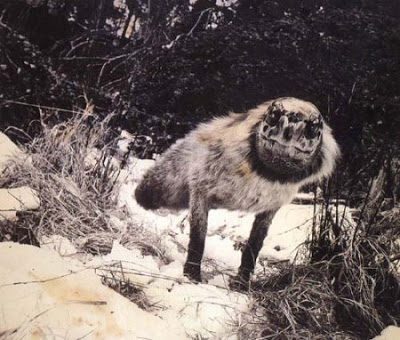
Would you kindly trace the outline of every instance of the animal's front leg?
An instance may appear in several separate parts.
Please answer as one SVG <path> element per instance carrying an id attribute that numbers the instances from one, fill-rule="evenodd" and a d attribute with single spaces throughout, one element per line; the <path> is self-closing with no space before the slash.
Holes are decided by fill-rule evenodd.
<path id="1" fill-rule="evenodd" d="M 238 276 L 231 284 L 232 288 L 238 288 L 242 289 L 248 287 L 250 276 L 254 269 L 259 252 L 262 247 L 264 239 L 267 235 L 269 227 L 274 216 L 276 211 L 266 211 L 256 215 L 248 241 L 246 245 L 242 254 L 241 264 L 239 268 Z"/>
<path id="2" fill-rule="evenodd" d="M 204 193 L 201 193 L 199 189 L 195 189 L 190 191 L 190 240 L 189 242 L 187 259 L 184 268 L 184 275 L 194 281 L 201 282 L 201 262 L 203 255 L 205 244 L 205 240 L 207 232 L 208 208 L 207 199 Z"/>

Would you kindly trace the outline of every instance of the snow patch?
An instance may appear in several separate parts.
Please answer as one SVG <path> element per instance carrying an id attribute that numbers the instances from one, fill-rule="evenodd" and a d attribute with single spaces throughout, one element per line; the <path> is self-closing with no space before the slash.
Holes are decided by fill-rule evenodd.
<path id="1" fill-rule="evenodd" d="M 64 261 L 57 253 L 40 248 L 12 243 L 0 243 L 0 299 L 1 303 L 0 324 L 0 334 L 11 335 L 16 338 L 49 338 L 76 339 L 85 337 L 107 339 L 133 339 L 138 338 L 163 339 L 186 339 L 187 337 L 182 327 L 178 323 L 171 324 L 167 321 L 140 309 L 134 304 L 117 293 L 101 284 L 100 279 L 95 273 L 93 269 L 82 267 L 78 268 Z"/>

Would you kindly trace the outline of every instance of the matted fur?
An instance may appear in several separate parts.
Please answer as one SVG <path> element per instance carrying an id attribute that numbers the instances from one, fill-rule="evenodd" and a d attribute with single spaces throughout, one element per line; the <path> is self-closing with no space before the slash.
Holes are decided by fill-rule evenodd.
<path id="1" fill-rule="evenodd" d="M 284 103 L 285 109 L 300 112 L 305 116 L 319 113 L 313 104 L 293 98 L 280 98 L 273 101 L 268 101 L 247 113 L 237 114 L 233 113 L 224 117 L 214 119 L 207 123 L 201 124 L 193 131 L 170 147 L 149 171 L 144 176 L 137 188 L 135 194 L 138 203 L 147 209 L 155 209 L 163 207 L 174 209 L 181 209 L 190 207 L 192 216 L 195 210 L 196 221 L 191 220 L 192 228 L 202 228 L 201 243 L 204 239 L 207 221 L 206 217 L 209 209 L 219 207 L 234 210 L 250 211 L 255 213 L 274 212 L 291 201 L 302 185 L 318 181 L 332 173 L 339 154 L 339 149 L 328 125 L 324 123 L 318 148 L 310 163 L 295 174 L 289 173 L 284 174 L 260 161 L 259 152 L 255 147 L 259 124 L 264 120 L 268 111 L 275 102 Z"/>

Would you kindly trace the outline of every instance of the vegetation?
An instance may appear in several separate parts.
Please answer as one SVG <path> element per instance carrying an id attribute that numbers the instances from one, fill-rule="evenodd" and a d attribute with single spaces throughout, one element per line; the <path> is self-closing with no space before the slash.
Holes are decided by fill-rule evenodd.
<path id="1" fill-rule="evenodd" d="M 137 141 L 133 148 L 138 157 L 148 157 L 161 152 L 198 122 L 231 110 L 239 111 L 252 107 L 269 98 L 290 95 L 310 100 L 318 105 L 333 128 L 343 150 L 340 190 L 358 198 L 365 192 L 369 178 L 375 176 L 384 162 L 393 162 L 398 156 L 399 101 L 398 90 L 400 47 L 399 2 L 322 0 L 314 1 L 190 1 L 152 1 L 150 8 L 147 1 L 138 0 L 122 1 L 121 7 L 114 7 L 110 1 L 98 0 L 84 1 L 45 0 L 29 1 L 6 1 L 1 4 L 0 48 L 0 104 L 3 128 L 10 124 L 36 131 L 41 127 L 31 121 L 39 116 L 37 108 L 25 104 L 52 106 L 69 110 L 84 106 L 84 95 L 92 100 L 98 114 L 104 116 L 111 112 L 116 114 L 113 124 L 150 139 Z M 59 111 L 55 120 L 64 119 L 67 113 Z"/>
<path id="2" fill-rule="evenodd" d="M 384 212 L 368 207 L 355 226 L 343 220 L 338 224 L 336 219 L 331 217 L 335 211 L 334 206 L 327 205 L 319 215 L 316 221 L 313 237 L 310 246 L 309 260 L 302 264 L 281 266 L 276 273 L 259 280 L 254 287 L 253 296 L 259 303 L 256 308 L 262 307 L 263 315 L 256 320 L 258 335 L 261 332 L 263 338 L 314 339 L 369 339 L 377 335 L 387 325 L 394 324 L 398 325 L 400 321 L 400 288 L 398 275 L 399 265 L 399 257 L 392 254 L 399 254 L 400 246 L 397 241 L 400 235 L 398 208 Z M 375 215 L 374 220 L 370 220 L 371 214 Z"/>
<path id="3" fill-rule="evenodd" d="M 94 254 L 104 254 L 110 252 L 113 240 L 120 239 L 122 244 L 129 248 L 136 247 L 147 253 L 162 255 L 157 246 L 160 242 L 156 235 L 144 230 L 143 226 L 135 226 L 126 219 L 126 213 L 117 207 L 120 168 L 113 156 L 115 139 L 107 143 L 110 130 L 108 126 L 112 116 L 99 120 L 91 111 L 93 107 L 89 103 L 84 110 L 73 113 L 73 118 L 53 125 L 47 125 L 44 112 L 41 121 L 43 131 L 24 146 L 30 158 L 28 162 L 24 159 L 17 159 L 8 165 L 0 176 L 0 187 L 10 188 L 15 187 L 28 186 L 37 192 L 40 203 L 40 209 L 23 213 L 18 222 L 2 222 L 6 225 L 0 227 L 0 241 L 11 239 L 19 242 L 38 245 L 37 240 L 44 236 L 56 234 L 67 238 L 80 250 Z M 124 231 L 117 227 L 115 220 L 124 220 L 126 227 Z"/>
<path id="4" fill-rule="evenodd" d="M 400 290 L 398 274 L 399 256 L 399 180 L 400 120 L 399 116 L 400 4 L 395 0 L 380 2 L 369 0 L 238 1 L 184 0 L 158 1 L 126 0 L 116 7 L 113 1 L 7 0 L 0 3 L 0 129 L 15 126 L 6 132 L 24 143 L 33 157 L 30 167 L 14 164 L 7 176 L 1 178 L 0 186 L 28 184 L 39 192 L 42 204 L 40 210 L 23 219 L 27 226 L 36 225 L 35 235 L 57 232 L 73 240 L 82 249 L 94 252 L 107 252 L 119 231 L 109 225 L 115 201 L 115 186 L 118 170 L 111 165 L 114 136 L 123 128 L 137 136 L 130 149 L 138 157 L 149 158 L 165 149 L 199 122 L 232 110 L 240 112 L 276 96 L 295 96 L 316 103 L 333 129 L 344 154 L 336 176 L 326 185 L 324 190 L 325 208 L 316 221 L 308 263 L 298 266 L 284 267 L 274 275 L 260 279 L 253 289 L 258 311 L 262 309 L 261 323 L 256 332 L 266 338 L 364 338 L 374 336 L 386 325 L 400 322 Z M 350 229 L 328 203 L 332 197 L 340 198 L 357 211 L 356 226 Z M 159 254 L 152 246 L 146 246 L 146 237 L 127 241 Z M 100 150 L 92 164 L 87 162 L 94 146 Z M 139 292 L 116 281 L 109 285 L 123 287 L 133 295 Z"/>

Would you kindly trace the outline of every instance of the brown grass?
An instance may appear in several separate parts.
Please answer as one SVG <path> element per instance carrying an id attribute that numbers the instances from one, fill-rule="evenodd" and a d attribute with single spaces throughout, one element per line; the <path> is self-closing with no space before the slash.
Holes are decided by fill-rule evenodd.
<path id="1" fill-rule="evenodd" d="M 0 239 L 19 241 L 18 233 L 25 229 L 29 235 L 33 235 L 40 240 L 43 235 L 60 235 L 69 239 L 79 250 L 95 254 L 108 253 L 111 249 L 113 240 L 118 239 L 127 247 L 136 247 L 163 258 L 163 252 L 159 236 L 146 232 L 143 226 L 132 225 L 128 220 L 125 212 L 116 208 L 118 190 L 120 166 L 112 156 L 117 142 L 108 126 L 113 116 L 111 115 L 102 120 L 92 113 L 92 109 L 89 104 L 85 110 L 74 113 L 69 120 L 51 125 L 43 123 L 46 119 L 42 118 L 42 133 L 24 146 L 27 155 L 31 157 L 31 162 L 17 159 L 11 162 L 0 178 L 0 187 L 17 187 L 26 185 L 37 191 L 40 201 L 40 208 L 35 211 L 24 212 L 17 223 L 7 222 L 7 228 L 1 228 L 4 232 Z M 112 217 L 120 219 L 128 224 L 125 231 L 119 230 L 112 222 Z"/>
<path id="2" fill-rule="evenodd" d="M 139 284 L 131 282 L 124 274 L 124 269 L 121 263 L 119 270 L 106 270 L 106 268 L 102 268 L 100 275 L 101 277 L 102 283 L 120 294 L 136 304 L 143 310 L 150 310 L 155 306 L 150 301 L 145 294 L 143 290 L 144 287 Z"/>
<path id="3" fill-rule="evenodd" d="M 149 254 L 159 257 L 163 262 L 168 262 L 162 244 L 161 236 L 150 232 L 141 225 L 135 225 L 124 210 L 117 207 L 119 184 L 120 163 L 112 156 L 117 142 L 108 127 L 113 115 L 101 119 L 91 114 L 90 105 L 83 111 L 74 113 L 69 120 L 51 125 L 42 122 L 42 133 L 24 146 L 26 154 L 32 160 L 16 159 L 10 162 L 0 178 L 0 187 L 17 187 L 27 185 L 36 191 L 40 200 L 39 210 L 22 212 L 17 222 L 4 221 L 0 227 L 0 241 L 10 241 L 39 245 L 42 236 L 59 235 L 68 238 L 80 252 L 88 252 L 92 254 L 110 253 L 113 241 L 118 239 L 121 244 L 129 249 L 135 248 L 141 250 L 143 254 Z M 103 283 L 146 310 L 154 307 L 147 299 L 140 285 L 129 281 L 124 274 L 122 266 L 117 270 L 113 268 L 104 268 L 99 272 Z M 121 223 L 125 226 L 120 230 Z M 119 222 L 115 223 L 116 218 Z"/>
<path id="4" fill-rule="evenodd" d="M 58 234 L 72 240 L 76 245 L 84 248 L 86 244 L 85 238 L 91 239 L 94 233 L 99 237 L 99 245 L 94 247 L 99 253 L 110 249 L 113 236 L 119 232 L 110 224 L 109 219 L 114 210 L 116 197 L 116 185 L 119 169 L 114 167 L 110 155 L 111 145 L 104 142 L 109 135 L 109 131 L 107 127 L 110 116 L 103 120 L 96 118 L 88 107 L 85 111 L 76 114 L 68 121 L 50 126 L 42 123 L 42 133 L 25 146 L 27 152 L 32 158 L 32 163 L 16 160 L 11 163 L 0 179 L 0 187 L 15 187 L 26 185 L 37 191 L 40 201 L 40 209 L 30 214 L 20 221 L 19 226 L 23 224 L 29 228 L 33 228 L 35 234 L 39 239 L 43 235 Z"/>
<path id="5" fill-rule="evenodd" d="M 299 265 L 285 265 L 275 274 L 262 278 L 254 285 L 252 294 L 256 301 L 257 312 L 260 317 L 255 320 L 257 326 L 253 336 L 257 336 L 261 339 L 363 339 L 372 338 L 381 332 L 387 325 L 400 324 L 400 282 L 394 254 L 398 254 L 399 246 L 395 241 L 400 237 L 400 218 L 398 207 L 375 215 L 376 219 L 367 221 L 360 218 L 356 226 L 351 229 L 345 228 L 343 222 L 336 224 L 340 219 L 332 218 L 332 206 L 327 204 L 321 215 L 316 220 L 317 229 L 308 247 L 310 251 L 309 262 Z"/>
<path id="6" fill-rule="evenodd" d="M 301 265 L 281 265 L 276 274 L 261 278 L 254 285 L 251 293 L 255 300 L 253 325 L 242 325 L 239 333 L 245 334 L 244 338 L 277 339 L 364 339 L 374 337 L 388 324 L 400 324 L 400 288 L 398 274 L 398 265 L 400 258 L 400 205 L 382 211 L 380 203 L 375 199 L 374 205 L 379 207 L 373 212 L 366 203 L 355 227 L 349 229 L 327 203 L 320 216 L 316 216 L 313 238 L 308 246 L 310 253 L 309 261 Z M 0 179 L 0 187 L 15 187 L 27 185 L 37 191 L 41 202 L 39 210 L 25 213 L 18 223 L 0 230 L 7 230 L 7 235 L 26 229 L 39 240 L 42 235 L 61 235 L 72 241 L 79 250 L 94 253 L 108 253 L 115 238 L 128 248 L 139 247 L 144 253 L 154 255 L 167 262 L 160 237 L 145 231 L 144 227 L 128 224 L 124 233 L 111 223 L 112 216 L 124 219 L 124 211 L 116 212 L 119 168 L 113 163 L 112 152 L 114 145 L 107 126 L 111 116 L 101 120 L 92 115 L 89 107 L 84 112 L 77 113 L 68 121 L 50 126 L 43 124 L 42 134 L 26 145 L 26 150 L 32 159 L 32 163 L 16 160 L 10 164 Z M 121 275 L 110 272 L 112 276 L 103 278 L 105 283 L 145 308 L 150 307 L 139 287 L 124 279 Z"/>

